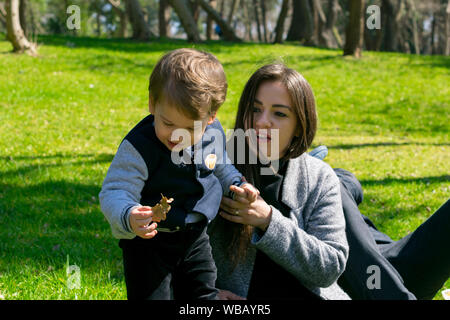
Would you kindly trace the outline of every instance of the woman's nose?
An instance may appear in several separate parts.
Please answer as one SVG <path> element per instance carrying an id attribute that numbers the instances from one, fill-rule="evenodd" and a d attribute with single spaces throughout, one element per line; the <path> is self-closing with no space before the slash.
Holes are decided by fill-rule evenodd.
<path id="1" fill-rule="evenodd" d="M 256 126 L 259 128 L 270 128 L 272 125 L 270 118 L 270 116 L 268 112 L 262 112 L 264 113 L 260 113 L 256 120 Z"/>

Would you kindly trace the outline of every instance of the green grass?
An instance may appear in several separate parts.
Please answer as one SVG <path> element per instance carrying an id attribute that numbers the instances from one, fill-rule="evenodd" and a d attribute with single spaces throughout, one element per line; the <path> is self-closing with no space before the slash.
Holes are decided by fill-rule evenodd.
<path id="1" fill-rule="evenodd" d="M 122 269 L 121 253 L 99 208 L 98 196 L 103 178 L 122 138 L 147 112 L 147 89 L 149 76 L 156 62 L 166 50 L 193 45 L 183 41 L 140 43 L 130 41 L 82 38 L 40 37 L 39 58 L 10 54 L 11 45 L 0 35 L 0 298 L 9 299 L 126 299 Z M 302 73 L 313 86 L 317 100 L 320 123 L 314 145 L 325 144 L 331 149 L 327 160 L 333 167 L 341 167 L 354 172 L 361 181 L 365 192 L 365 200 L 359 209 L 395 240 L 414 230 L 448 199 L 450 187 L 448 160 L 450 152 L 449 133 L 450 61 L 448 57 L 365 52 L 361 61 L 341 58 L 341 51 L 301 47 L 293 44 L 280 45 L 234 44 L 213 42 L 194 46 L 213 52 L 224 65 L 230 86 L 227 101 L 218 113 L 225 128 L 232 128 L 239 97 L 246 80 L 262 64 L 280 59 Z M 71 265 L 76 264 L 81 269 L 81 289 L 68 290 L 66 271 L 67 256 Z M 450 288 L 449 280 L 443 288 Z"/>

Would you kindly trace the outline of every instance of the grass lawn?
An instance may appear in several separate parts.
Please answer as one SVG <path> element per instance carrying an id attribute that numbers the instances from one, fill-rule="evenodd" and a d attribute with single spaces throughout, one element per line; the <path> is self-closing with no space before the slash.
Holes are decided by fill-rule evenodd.
<path id="1" fill-rule="evenodd" d="M 99 208 L 98 195 L 107 169 L 123 137 L 147 112 L 147 89 L 149 76 L 157 60 L 168 50 L 192 45 L 183 41 L 140 43 L 130 41 L 82 38 L 40 37 L 39 58 L 9 54 L 11 46 L 0 34 L 0 299 L 126 299 L 120 250 Z M 278 45 L 210 43 L 194 46 L 214 53 L 223 64 L 229 81 L 229 93 L 226 102 L 218 114 L 225 128 L 232 128 L 240 94 L 247 79 L 260 65 L 280 59 L 302 73 L 313 86 L 317 100 L 320 123 L 314 145 L 325 144 L 331 149 L 327 161 L 331 166 L 344 168 L 356 173 L 366 194 L 360 211 L 372 219 L 379 228 L 396 240 L 414 230 L 449 198 L 450 190 L 449 162 L 450 57 L 365 52 L 361 61 L 341 58 L 341 51 L 301 47 L 293 44 Z M 66 270 L 68 259 L 70 265 L 78 265 L 81 273 L 81 288 L 68 290 Z M 440 293 L 434 299 L 443 299 Z M 450 288 L 449 280 L 444 288 Z"/>

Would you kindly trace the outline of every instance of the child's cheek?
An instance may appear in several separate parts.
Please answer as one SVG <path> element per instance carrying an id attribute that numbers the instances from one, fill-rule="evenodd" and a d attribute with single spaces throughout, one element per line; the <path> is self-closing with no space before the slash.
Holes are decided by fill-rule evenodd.
<path id="1" fill-rule="evenodd" d="M 193 145 L 194 145 L 200 141 L 203 135 L 203 132 L 199 132 L 201 133 L 194 134 L 192 135 Z"/>

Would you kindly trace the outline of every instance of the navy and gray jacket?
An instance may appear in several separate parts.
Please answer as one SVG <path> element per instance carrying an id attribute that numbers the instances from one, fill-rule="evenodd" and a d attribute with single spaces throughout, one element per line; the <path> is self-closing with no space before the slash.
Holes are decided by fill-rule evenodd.
<path id="1" fill-rule="evenodd" d="M 230 162 L 225 149 L 226 141 L 222 126 L 218 120 L 207 126 L 201 140 L 195 145 L 184 150 L 179 154 L 172 153 L 156 138 L 153 115 L 149 115 L 134 127 L 126 136 L 120 145 L 116 154 L 108 170 L 99 195 L 101 209 L 111 226 L 113 237 L 120 239 L 133 239 L 136 235 L 132 232 L 129 222 L 129 212 L 139 206 L 154 206 L 161 198 L 161 194 L 175 199 L 171 204 L 172 208 L 167 215 L 167 219 L 158 224 L 159 227 L 172 229 L 183 226 L 187 223 L 198 221 L 203 215 L 210 221 L 216 216 L 223 193 L 228 194 L 230 184 L 240 185 L 242 176 Z M 204 160 L 208 154 L 215 154 L 218 158 L 215 166 L 212 170 L 206 166 Z"/>

